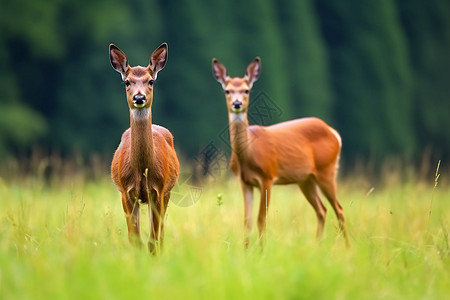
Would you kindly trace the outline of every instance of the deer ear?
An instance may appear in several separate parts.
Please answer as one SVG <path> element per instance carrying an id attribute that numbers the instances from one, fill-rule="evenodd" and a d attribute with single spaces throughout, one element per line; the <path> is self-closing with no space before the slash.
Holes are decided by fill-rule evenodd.
<path id="1" fill-rule="evenodd" d="M 259 56 L 257 56 L 248 66 L 246 70 L 246 75 L 245 75 L 249 83 L 250 88 L 251 88 L 253 84 L 259 77 L 261 73 L 261 60 Z"/>
<path id="2" fill-rule="evenodd" d="M 150 58 L 150 63 L 149 67 L 153 72 L 154 79 L 156 79 L 157 75 L 158 72 L 162 69 L 163 69 L 167 61 L 168 57 L 168 47 L 167 43 L 163 43 L 153 52 Z"/>
<path id="3" fill-rule="evenodd" d="M 124 52 L 119 49 L 118 47 L 113 44 L 110 44 L 109 49 L 110 62 L 113 68 L 117 71 L 122 75 L 122 79 L 125 80 L 127 72 L 130 68 L 127 57 Z"/>
<path id="4" fill-rule="evenodd" d="M 222 85 L 223 89 L 225 89 L 225 84 L 229 77 L 227 73 L 227 70 L 225 66 L 215 58 L 213 58 L 212 61 L 212 66 L 213 74 L 216 80 Z"/>

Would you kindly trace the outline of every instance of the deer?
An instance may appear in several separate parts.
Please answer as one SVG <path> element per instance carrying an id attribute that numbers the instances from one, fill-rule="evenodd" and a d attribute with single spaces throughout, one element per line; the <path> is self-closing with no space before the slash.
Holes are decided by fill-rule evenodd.
<path id="1" fill-rule="evenodd" d="M 338 200 L 336 178 L 342 141 L 338 132 L 320 119 L 313 117 L 301 118 L 283 122 L 269 126 L 249 125 L 248 116 L 250 92 L 255 81 L 261 76 L 261 59 L 257 57 L 247 65 L 245 77 L 230 77 L 224 64 L 213 58 L 212 63 L 213 76 L 221 85 L 224 90 L 228 115 L 231 150 L 230 167 L 233 172 L 239 179 L 244 200 L 244 224 L 246 229 L 245 248 L 249 247 L 249 238 L 252 226 L 253 192 L 255 187 L 260 193 L 260 200 L 257 221 L 260 241 L 263 245 L 263 236 L 266 229 L 266 222 L 272 187 L 274 185 L 297 184 L 315 211 L 317 218 L 317 227 L 316 236 L 319 241 L 323 234 L 327 210 L 319 195 L 319 188 L 333 207 L 339 223 L 339 230 L 344 236 L 347 246 L 350 244 L 345 225 L 345 219 L 343 209 Z"/>
<path id="2" fill-rule="evenodd" d="M 155 255 L 161 248 L 164 236 L 164 219 L 171 192 L 177 181 L 179 173 L 179 163 L 174 146 L 174 138 L 170 131 L 164 127 L 152 124 L 152 109 L 154 84 L 158 73 L 166 65 L 168 54 L 168 47 L 167 43 L 162 43 L 151 55 L 148 67 L 137 66 L 130 67 L 126 54 L 112 43 L 109 47 L 110 63 L 115 70 L 120 73 L 125 86 L 127 103 L 129 108 L 130 126 L 122 135 L 120 143 L 114 154 L 111 166 L 111 176 L 113 181 L 121 194 L 123 209 L 125 214 L 128 232 L 129 243 L 142 247 L 142 242 L 140 236 L 140 203 L 148 204 L 150 235 L 148 243 L 148 251 Z"/>

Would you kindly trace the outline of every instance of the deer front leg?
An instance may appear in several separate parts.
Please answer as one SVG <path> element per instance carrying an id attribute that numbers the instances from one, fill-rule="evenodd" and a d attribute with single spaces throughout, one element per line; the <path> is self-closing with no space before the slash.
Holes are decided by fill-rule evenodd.
<path id="1" fill-rule="evenodd" d="M 245 238 L 245 247 L 248 248 L 249 244 L 249 239 L 252 227 L 252 219 L 253 197 L 253 187 L 249 185 L 248 185 L 241 181 L 241 185 L 244 198 L 244 224 L 246 229 Z"/>
<path id="2" fill-rule="evenodd" d="M 161 248 L 163 243 L 164 235 L 164 219 L 168 203 L 170 196 L 170 192 L 165 195 L 159 195 L 155 192 L 151 198 L 155 200 L 149 202 L 149 212 L 150 236 L 148 246 L 149 252 L 156 255 Z"/>
<path id="3" fill-rule="evenodd" d="M 260 204 L 258 218 L 258 222 L 259 236 L 261 245 L 263 245 L 263 238 L 266 227 L 266 221 L 268 209 L 270 201 L 271 185 L 269 184 L 262 184 L 262 186 L 260 190 Z"/>
<path id="4" fill-rule="evenodd" d="M 130 243 L 139 247 L 143 245 L 142 244 L 140 237 L 139 213 L 139 205 L 137 197 L 134 192 L 127 193 L 122 193 L 122 202 L 127 224 L 128 232 L 128 238 Z"/>

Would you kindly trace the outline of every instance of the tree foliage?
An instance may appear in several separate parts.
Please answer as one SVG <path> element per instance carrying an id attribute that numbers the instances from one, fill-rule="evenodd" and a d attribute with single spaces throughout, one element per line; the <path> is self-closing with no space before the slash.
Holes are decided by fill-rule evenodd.
<path id="1" fill-rule="evenodd" d="M 348 162 L 360 157 L 380 160 L 391 155 L 417 159 L 427 146 L 443 159 L 450 153 L 450 121 L 448 117 L 450 86 L 450 4 L 447 0 L 375 1 L 350 0 L 258 1 L 194 0 L 190 1 L 132 0 L 60 1 L 0 0 L 0 90 L 0 156 L 13 155 L 38 145 L 51 149 L 57 149 L 68 155 L 74 152 L 111 156 L 129 122 L 124 90 L 119 76 L 110 68 L 107 50 L 109 43 L 114 43 L 126 52 L 131 65 L 146 65 L 152 51 L 163 42 L 169 43 L 169 61 L 155 83 L 154 122 L 168 127 L 174 134 L 178 152 L 188 158 L 193 158 L 203 146 L 217 137 L 227 125 L 226 109 L 221 89 L 211 75 L 211 60 L 213 56 L 225 63 L 231 76 L 242 76 L 248 63 L 257 55 L 262 58 L 262 76 L 253 89 L 253 95 L 263 92 L 282 112 L 269 120 L 273 123 L 294 118 L 314 115 L 323 118 L 341 133 L 344 143 L 343 154 Z"/>

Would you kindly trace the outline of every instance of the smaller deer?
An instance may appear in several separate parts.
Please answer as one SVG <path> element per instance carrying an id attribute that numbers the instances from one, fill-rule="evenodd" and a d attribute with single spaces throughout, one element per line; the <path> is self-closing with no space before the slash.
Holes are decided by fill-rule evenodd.
<path id="1" fill-rule="evenodd" d="M 324 227 L 326 215 L 326 208 L 319 197 L 318 186 L 328 200 L 336 213 L 339 223 L 339 227 L 345 238 L 347 245 L 349 245 L 345 224 L 343 209 L 338 201 L 336 189 L 336 177 L 341 146 L 341 139 L 337 131 L 318 118 L 301 118 L 265 127 L 256 125 L 249 126 L 247 114 L 248 114 L 250 91 L 255 81 L 259 78 L 261 71 L 261 60 L 257 56 L 247 67 L 245 76 L 232 78 L 228 76 L 226 67 L 216 59 L 212 60 L 213 75 L 224 89 L 228 113 L 230 137 L 232 152 L 230 162 L 230 167 L 240 181 L 244 198 L 244 219 L 247 230 L 245 245 L 249 246 L 249 235 L 252 225 L 253 187 L 260 190 L 260 201 L 258 219 L 259 236 L 261 241 L 266 227 L 266 217 L 269 204 L 272 185 L 297 184 L 314 209 L 318 219 L 317 238 L 321 237 Z"/>
<path id="2" fill-rule="evenodd" d="M 127 101 L 130 115 L 130 128 L 123 133 L 120 144 L 114 155 L 111 167 L 111 173 L 113 181 L 122 195 L 122 202 L 127 223 L 129 242 L 141 246 L 139 215 L 139 202 L 148 203 L 149 209 L 150 238 L 148 244 L 148 250 L 154 254 L 162 243 L 164 235 L 164 218 L 171 192 L 177 180 L 179 172 L 179 164 L 174 147 L 173 136 L 166 128 L 152 124 L 152 114 L 151 110 L 154 84 L 158 73 L 166 65 L 168 50 L 167 43 L 162 43 L 151 55 L 149 65 L 145 67 L 138 66 L 130 67 L 127 57 L 118 47 L 112 44 L 109 47 L 110 61 L 113 68 L 120 73 L 125 84 Z"/>

